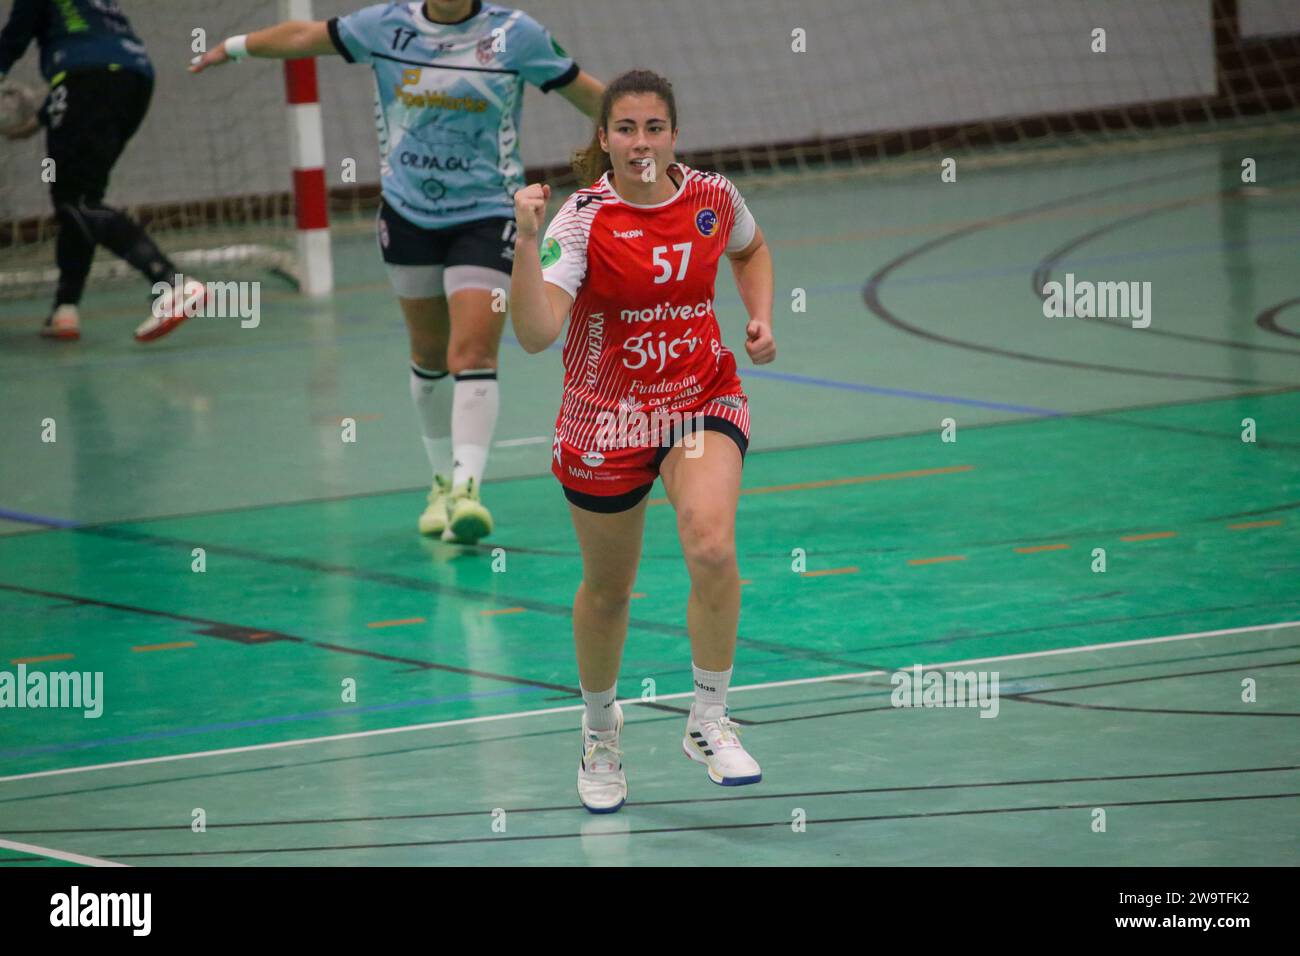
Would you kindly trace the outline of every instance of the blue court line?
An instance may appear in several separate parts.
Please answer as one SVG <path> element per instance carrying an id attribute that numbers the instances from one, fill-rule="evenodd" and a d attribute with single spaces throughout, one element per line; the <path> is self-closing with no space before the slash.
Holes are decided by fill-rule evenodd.
<path id="1" fill-rule="evenodd" d="M 151 741 L 205 733 L 303 721 L 337 716 L 388 711 L 469 700 L 540 693 L 554 693 L 552 688 L 515 687 L 496 691 L 460 694 L 363 707 L 354 707 L 206 725 L 196 727 L 80 742 L 0 750 L 0 758 L 19 757 L 96 748 L 113 745 Z"/>
<path id="2" fill-rule="evenodd" d="M 966 398 L 942 394 L 874 386 L 773 371 L 759 368 L 738 369 L 741 378 L 764 378 L 801 384 L 888 396 L 959 405 L 1045 417 L 1066 416 L 1067 412 L 1031 406 L 1024 406 Z"/>
<path id="3" fill-rule="evenodd" d="M 80 522 L 58 518 L 33 514 L 0 508 L 0 518 L 17 522 L 57 528 L 74 528 L 79 526 Z"/>
<path id="4" fill-rule="evenodd" d="M 741 368 L 738 363 L 738 373 L 741 378 L 763 378 L 825 388 L 838 389 L 879 395 L 929 401 L 1046 417 L 1064 416 L 1068 413 L 1050 409 L 971 399 L 948 395 L 910 390 L 889 388 L 755 368 Z M 562 342 L 557 341 L 548 347 L 547 351 L 563 350 Z M 506 335 L 502 339 L 519 344 L 512 336 Z"/>

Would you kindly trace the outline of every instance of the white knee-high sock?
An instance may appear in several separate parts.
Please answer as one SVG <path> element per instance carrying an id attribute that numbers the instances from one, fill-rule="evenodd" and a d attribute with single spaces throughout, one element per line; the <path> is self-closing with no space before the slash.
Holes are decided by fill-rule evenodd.
<path id="1" fill-rule="evenodd" d="M 451 411 L 453 396 L 452 383 L 440 381 L 448 376 L 448 371 L 431 371 L 412 364 L 410 370 L 410 390 L 419 421 L 423 440 L 433 475 L 449 478 L 452 471 Z"/>
<path id="2" fill-rule="evenodd" d="M 455 488 L 472 477 L 476 485 L 481 483 L 498 414 L 499 396 L 496 370 L 492 369 L 465 370 L 455 375 L 455 391 L 451 422 L 451 441 L 454 460 L 452 482 Z"/>

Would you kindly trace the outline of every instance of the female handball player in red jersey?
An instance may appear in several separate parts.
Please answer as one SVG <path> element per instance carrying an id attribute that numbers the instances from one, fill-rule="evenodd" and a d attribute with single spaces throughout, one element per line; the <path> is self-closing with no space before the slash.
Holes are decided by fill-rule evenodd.
<path id="1" fill-rule="evenodd" d="M 687 614 L 694 671 L 694 697 L 682 746 L 717 785 L 742 785 L 760 781 L 760 767 L 743 747 L 725 706 L 736 645 L 740 595 L 733 528 L 750 422 L 732 351 L 723 347 L 712 303 L 718 262 L 726 254 L 748 314 L 746 350 L 754 364 L 766 364 L 776 356 L 772 329 L 773 277 L 770 253 L 741 195 L 725 177 L 674 162 L 678 118 L 671 84 L 651 71 L 633 70 L 615 79 L 604 92 L 594 141 L 574 162 L 582 182 L 596 182 L 569 197 L 539 242 L 550 187 L 532 184 L 514 194 L 517 230 L 511 289 L 515 335 L 530 354 L 555 342 L 568 317 L 563 398 L 554 436 L 552 469 L 564 488 L 583 557 L 583 575 L 574 604 L 575 643 L 585 707 L 577 792 L 590 812 L 614 812 L 625 802 L 627 790 L 619 739 L 624 717 L 615 699 L 617 678 L 640 554 L 648 492 L 658 474 L 677 515 L 678 533 L 691 580 Z"/>

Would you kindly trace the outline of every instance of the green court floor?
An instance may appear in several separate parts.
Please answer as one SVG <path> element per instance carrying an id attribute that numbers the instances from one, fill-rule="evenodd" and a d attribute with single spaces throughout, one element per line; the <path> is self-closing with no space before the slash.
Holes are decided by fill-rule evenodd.
<path id="1" fill-rule="evenodd" d="M 629 804 L 612 818 L 593 818 L 576 804 L 577 682 L 569 617 L 581 566 L 565 502 L 547 468 L 561 373 L 558 351 L 528 357 L 510 338 L 501 350 L 502 412 L 484 494 L 499 531 L 475 548 L 422 540 L 414 531 L 428 479 L 407 390 L 404 332 L 369 238 L 338 240 L 339 292 L 314 304 L 265 283 L 261 326 L 199 318 L 149 348 L 130 340 L 149 290 L 121 285 L 88 296 L 81 342 L 55 345 L 35 336 L 44 301 L 0 303 L 0 667 L 103 673 L 103 711 L 0 709 L 0 866 L 66 862 L 183 865 L 536 864 L 1295 864 L 1300 782 L 1300 522 L 1300 139 L 1272 137 L 1081 162 L 959 171 L 956 184 L 926 176 L 850 177 L 746 189 L 777 264 L 777 363 L 756 369 L 744 360 L 741 303 L 724 268 L 716 302 L 752 402 L 753 429 L 737 523 L 744 602 L 731 708 L 765 773 L 761 785 L 724 791 L 680 753 L 691 671 L 684 612 L 688 587 L 670 507 L 652 499 L 622 675 Z M 1037 290 L 1069 273 L 1082 280 L 1150 282 L 1152 324 L 1045 317 Z M 998 711 L 892 706 L 892 676 L 917 664 L 999 675 Z M 1257 158 L 1259 183 L 1242 188 L 1240 157 Z M 343 417 L 358 421 L 356 444 L 340 441 Z M 41 441 L 44 419 L 56 421 L 57 441 Z"/>

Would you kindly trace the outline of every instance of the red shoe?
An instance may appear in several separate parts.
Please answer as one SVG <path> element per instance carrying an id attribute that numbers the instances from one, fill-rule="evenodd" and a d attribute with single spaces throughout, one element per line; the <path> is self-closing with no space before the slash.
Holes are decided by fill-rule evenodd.
<path id="1" fill-rule="evenodd" d="M 206 287 L 196 279 L 186 279 L 183 286 L 180 301 L 176 301 L 171 286 L 166 290 L 154 304 L 151 317 L 136 328 L 134 336 L 138 342 L 147 342 L 160 338 L 169 333 L 192 315 L 202 311 L 206 295 Z"/>
<path id="2" fill-rule="evenodd" d="M 42 337 L 64 340 L 76 340 L 80 339 L 79 318 L 78 310 L 75 305 L 66 304 L 56 307 L 41 328 L 40 333 Z"/>

